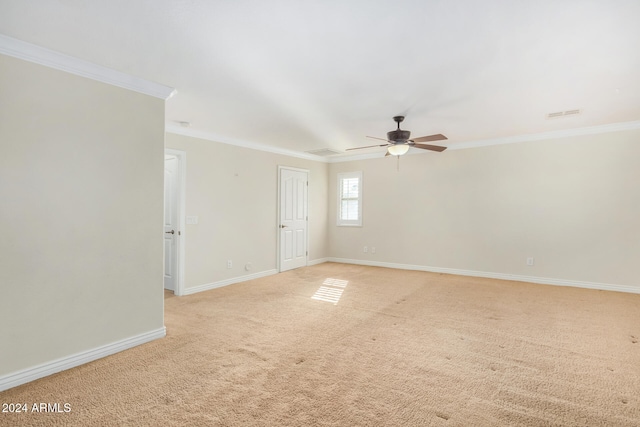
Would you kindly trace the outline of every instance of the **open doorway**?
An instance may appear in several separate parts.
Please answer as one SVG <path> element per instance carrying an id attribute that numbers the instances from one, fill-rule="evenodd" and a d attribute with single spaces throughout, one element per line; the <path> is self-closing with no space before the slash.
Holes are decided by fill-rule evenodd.
<path id="1" fill-rule="evenodd" d="M 185 210 L 186 153 L 179 150 L 165 149 L 164 180 L 164 284 L 165 292 L 172 292 L 176 295 L 182 295 L 184 287 L 184 276 L 185 220 L 184 214 Z"/>

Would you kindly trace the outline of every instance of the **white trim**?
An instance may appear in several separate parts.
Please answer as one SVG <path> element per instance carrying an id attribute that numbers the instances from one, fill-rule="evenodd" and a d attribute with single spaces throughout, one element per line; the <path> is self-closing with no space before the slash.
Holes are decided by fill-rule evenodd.
<path id="1" fill-rule="evenodd" d="M 640 294 L 640 287 L 633 286 L 588 282 L 572 280 L 519 275 L 511 274 L 447 268 L 427 266 L 360 260 L 337 258 L 329 257 L 326 261 L 340 263 L 372 266 L 399 269 L 423 271 L 443 273 L 467 276 L 479 277 L 526 282 L 540 284 L 575 287 L 601 290 Z"/>
<path id="2" fill-rule="evenodd" d="M 277 182 L 276 219 L 276 265 L 278 273 L 282 271 L 281 264 L 281 221 L 281 176 L 282 166 L 278 165 L 277 174 Z M 308 198 L 308 192 L 307 195 Z M 308 223 L 307 226 L 308 229 Z"/>
<path id="3" fill-rule="evenodd" d="M 184 289 L 183 295 L 189 295 L 222 287 L 238 283 L 256 279 L 273 275 L 278 273 L 278 269 L 272 269 L 261 272 L 255 273 L 249 275 L 241 276 L 216 282 L 201 285 Z"/>
<path id="4" fill-rule="evenodd" d="M 177 172 L 178 186 L 178 206 L 177 210 L 178 222 L 178 235 L 176 244 L 178 257 L 178 263 L 177 267 L 178 271 L 177 276 L 178 279 L 173 293 L 178 296 L 183 295 L 184 289 L 185 267 L 186 230 L 186 177 L 187 155 L 185 151 L 168 148 L 165 148 L 165 154 L 169 154 L 175 156 L 178 162 Z"/>
<path id="5" fill-rule="evenodd" d="M 500 145 L 523 142 L 565 138 L 569 137 L 607 133 L 630 130 L 640 129 L 640 121 L 618 123 L 596 126 L 553 131 L 533 134 L 528 134 L 492 139 L 455 143 L 448 147 L 448 150 L 452 150 L 481 147 L 495 145 Z"/>
<path id="6" fill-rule="evenodd" d="M 354 171 L 352 172 L 342 172 L 337 174 L 337 202 L 336 225 L 340 227 L 361 227 L 363 224 L 363 220 L 362 216 L 363 212 L 363 171 Z M 354 220 L 342 219 L 341 214 L 342 216 L 343 186 L 342 181 L 346 179 L 352 179 L 357 177 L 358 181 L 358 195 L 357 199 L 358 203 L 358 218 Z"/>
<path id="7" fill-rule="evenodd" d="M 0 392 L 50 375 L 58 372 L 82 365 L 90 362 L 140 345 L 166 336 L 166 328 L 164 327 L 158 329 L 78 353 L 29 368 L 5 375 L 0 377 Z"/>
<path id="8" fill-rule="evenodd" d="M 175 94 L 176 89 L 137 77 L 52 50 L 0 34 L 0 53 L 17 58 L 80 76 L 166 100 Z"/>
<path id="9" fill-rule="evenodd" d="M 329 258 L 321 258 L 313 260 L 307 262 L 307 266 L 312 266 L 324 263 L 329 262 Z"/>
<path id="10" fill-rule="evenodd" d="M 459 142 L 454 142 L 449 145 L 447 151 L 507 144 L 542 140 L 566 138 L 576 136 L 590 135 L 640 129 L 640 121 L 625 122 L 594 126 L 562 130 L 531 134 L 518 135 L 500 138 L 481 140 L 475 140 Z M 378 151 L 373 153 L 334 157 L 328 159 L 328 163 L 336 163 L 385 157 L 383 152 Z M 427 152 L 423 150 L 411 150 L 405 155 L 426 154 Z"/>
<path id="11" fill-rule="evenodd" d="M 301 172 L 309 174 L 309 170 L 307 169 L 300 168 L 287 166 L 278 165 L 278 172 L 279 172 L 283 169 L 294 171 Z"/>
<path id="12" fill-rule="evenodd" d="M 169 133 L 192 137 L 210 141 L 247 148 L 277 154 L 298 158 L 316 161 L 324 163 L 329 163 L 328 159 L 323 157 L 302 152 L 275 147 L 257 143 L 235 139 L 212 133 L 183 127 L 176 123 L 168 122 L 165 125 L 165 131 Z"/>

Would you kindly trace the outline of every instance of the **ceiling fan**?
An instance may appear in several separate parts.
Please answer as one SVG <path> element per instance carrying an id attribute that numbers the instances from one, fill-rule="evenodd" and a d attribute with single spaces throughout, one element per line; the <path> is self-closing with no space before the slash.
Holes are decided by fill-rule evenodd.
<path id="1" fill-rule="evenodd" d="M 387 133 L 387 139 L 385 139 L 367 136 L 369 138 L 382 140 L 386 141 L 386 144 L 375 145 L 362 147 L 352 148 L 347 149 L 346 151 L 360 149 L 376 147 L 387 147 L 387 152 L 385 156 L 392 155 L 400 156 L 406 153 L 412 147 L 440 152 L 444 151 L 448 147 L 425 144 L 421 142 L 428 142 L 444 140 L 448 139 L 445 135 L 439 134 L 410 139 L 410 131 L 400 129 L 400 123 L 404 120 L 405 116 L 396 116 L 392 118 L 397 124 L 397 129 Z"/>

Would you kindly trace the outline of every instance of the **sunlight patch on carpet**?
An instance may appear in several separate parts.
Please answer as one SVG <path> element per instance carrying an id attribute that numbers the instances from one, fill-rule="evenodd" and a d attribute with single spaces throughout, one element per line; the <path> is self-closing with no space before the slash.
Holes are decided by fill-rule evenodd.
<path id="1" fill-rule="evenodd" d="M 344 288 L 347 286 L 348 282 L 347 280 L 335 279 L 331 278 L 327 278 L 323 283 L 325 285 L 336 287 Z"/>
<path id="2" fill-rule="evenodd" d="M 348 283 L 348 281 L 339 279 L 327 278 L 320 287 L 311 298 L 312 299 L 334 303 L 332 304 L 337 304 L 341 297 L 344 290 Z"/>

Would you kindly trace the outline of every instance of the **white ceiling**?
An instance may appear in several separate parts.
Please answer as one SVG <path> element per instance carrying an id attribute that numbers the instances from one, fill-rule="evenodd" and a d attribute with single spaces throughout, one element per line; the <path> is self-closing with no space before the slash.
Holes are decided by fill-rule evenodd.
<path id="1" fill-rule="evenodd" d="M 192 122 L 189 131 L 225 141 L 265 145 L 298 152 L 324 148 L 339 150 L 376 143 L 365 135 L 382 137 L 395 127 L 392 116 L 402 114 L 408 116 L 401 127 L 412 131 L 413 138 L 441 132 L 449 137 L 448 147 L 476 141 L 640 120 L 640 1 L 636 0 L 440 0 L 341 0 L 104 0 L 0 0 L 0 33 L 178 89 L 176 95 L 167 101 L 166 118 L 169 128 L 179 121 Z M 547 113 L 581 108 L 581 115 L 547 120 Z"/>

